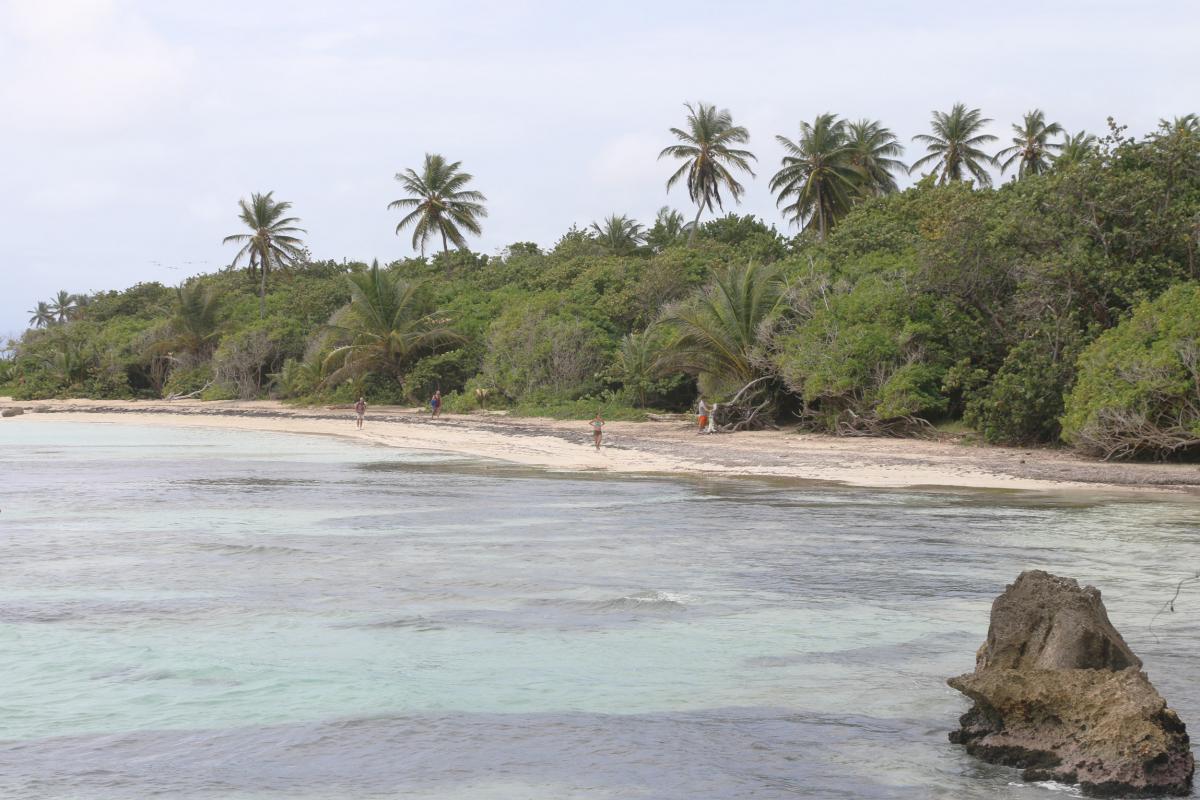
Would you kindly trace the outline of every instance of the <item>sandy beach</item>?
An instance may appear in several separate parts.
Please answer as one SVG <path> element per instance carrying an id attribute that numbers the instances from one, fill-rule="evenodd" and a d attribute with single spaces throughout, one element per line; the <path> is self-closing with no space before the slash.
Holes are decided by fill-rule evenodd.
<path id="1" fill-rule="evenodd" d="M 35 425 L 47 421 L 76 421 L 153 426 L 201 427 L 336 436 L 382 446 L 453 453 L 555 470 L 595 470 L 619 473 L 657 473 L 711 476 L 752 476 L 828 482 L 876 488 L 927 487 L 1006 489 L 1022 491 L 1147 490 L 1200 495 L 1200 465 L 1108 463 L 1084 459 L 1065 451 L 990 447 L 906 439 L 840 438 L 786 431 L 766 431 L 698 436 L 686 421 L 607 423 L 604 449 L 597 453 L 592 447 L 587 422 L 511 417 L 500 414 L 446 415 L 436 420 L 417 408 L 371 407 L 364 430 L 356 431 L 352 409 L 333 407 L 292 407 L 273 401 L 148 401 L 72 400 L 17 402 L 4 399 L 0 408 L 21 407 L 25 413 L 0 421 L 4 425 Z"/>

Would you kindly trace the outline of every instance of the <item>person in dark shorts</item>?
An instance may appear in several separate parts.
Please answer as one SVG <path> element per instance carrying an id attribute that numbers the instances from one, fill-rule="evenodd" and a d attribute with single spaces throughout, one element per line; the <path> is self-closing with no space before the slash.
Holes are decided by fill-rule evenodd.
<path id="1" fill-rule="evenodd" d="M 440 414 L 442 403 L 442 398 L 440 390 L 436 390 L 431 399 L 430 403 L 431 405 L 432 417 L 437 418 Z"/>
<path id="2" fill-rule="evenodd" d="M 355 404 L 355 410 L 357 417 L 357 429 L 362 429 L 363 425 L 366 408 L 365 398 L 361 396 Z"/>

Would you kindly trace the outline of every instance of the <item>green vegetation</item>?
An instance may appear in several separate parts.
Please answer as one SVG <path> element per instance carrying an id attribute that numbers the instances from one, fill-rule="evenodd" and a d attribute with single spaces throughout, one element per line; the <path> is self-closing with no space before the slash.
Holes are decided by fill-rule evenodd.
<path id="1" fill-rule="evenodd" d="M 274 396 L 300 402 L 341 402 L 365 392 L 372 401 L 424 403 L 439 388 L 450 413 L 509 407 L 519 413 L 637 418 L 650 409 L 685 411 L 703 391 L 724 430 L 772 424 L 842 434 L 936 435 L 950 430 L 1009 445 L 1065 442 L 1102 457 L 1196 457 L 1200 448 L 1200 124 L 1194 114 L 1163 121 L 1157 130 L 1136 140 L 1114 123 L 1101 139 L 1082 131 L 1069 136 L 1038 109 L 1013 126 L 1012 146 L 990 155 L 983 112 L 960 105 L 935 117 L 926 152 L 913 168 L 932 170 L 903 192 L 896 185 L 903 153 L 895 135 L 878 120 L 849 122 L 827 112 L 800 127 L 771 183 L 797 233 L 789 237 L 755 217 L 731 213 L 701 222 L 699 215 L 743 194 L 738 173 L 752 175 L 748 132 L 715 106 L 698 102 L 661 156 L 680 159 L 668 183 L 685 182 L 696 220 L 666 205 L 648 225 L 619 212 L 567 232 L 549 249 L 521 240 L 490 256 L 467 251 L 464 236 L 478 233 L 487 209 L 460 165 L 429 154 L 422 169 L 398 175 L 409 196 L 393 204 L 407 211 L 397 230 L 412 229 L 414 249 L 440 238 L 440 251 L 382 265 L 313 260 L 305 251 L 288 205 L 267 192 L 238 205 L 246 231 L 229 238 L 243 247 L 229 268 L 170 287 L 150 283 L 84 297 L 65 292 L 31 310 L 30 328 L 0 356 L 0 391 L 24 398 L 65 396 L 226 398 Z M 1007 170 L 1013 178 L 992 188 L 989 167 Z"/>

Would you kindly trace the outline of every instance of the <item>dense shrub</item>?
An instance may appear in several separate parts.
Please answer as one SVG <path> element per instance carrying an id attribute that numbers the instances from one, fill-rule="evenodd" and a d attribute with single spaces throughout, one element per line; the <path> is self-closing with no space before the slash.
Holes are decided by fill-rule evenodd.
<path id="1" fill-rule="evenodd" d="M 1012 349 L 992 381 L 973 395 L 967 403 L 964 418 L 965 422 L 979 431 L 988 442 L 1006 444 L 1023 444 L 1057 440 L 1061 429 L 1059 420 L 1063 410 L 1063 394 L 1074 373 L 1069 355 L 1059 358 L 1041 342 L 1029 339 Z"/>
<path id="2" fill-rule="evenodd" d="M 1131 317 L 1099 337 L 1079 358 L 1077 383 L 1067 399 L 1063 427 L 1063 437 L 1087 452 L 1108 458 L 1200 456 L 1200 283 L 1185 283 L 1172 288 L 1153 301 L 1140 305 Z"/>

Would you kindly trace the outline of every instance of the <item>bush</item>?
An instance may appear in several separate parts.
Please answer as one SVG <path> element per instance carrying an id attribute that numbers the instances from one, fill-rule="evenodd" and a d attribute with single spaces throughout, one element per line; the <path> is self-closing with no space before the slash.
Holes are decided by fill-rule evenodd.
<path id="1" fill-rule="evenodd" d="M 1055 358 L 1043 342 L 1026 340 L 1011 350 L 990 384 L 982 388 L 968 400 L 963 421 L 980 432 L 987 442 L 1003 444 L 1024 444 L 1056 441 L 1060 434 L 1060 417 L 1063 411 L 1063 394 L 1074 373 L 1069 358 Z"/>
<path id="2" fill-rule="evenodd" d="M 1108 458 L 1194 458 L 1200 455 L 1200 283 L 1186 283 L 1173 287 L 1154 300 L 1140 305 L 1130 317 L 1102 335 L 1084 351 L 1078 362 L 1078 379 L 1068 398 L 1063 423 L 1063 437 L 1084 452 Z"/>

